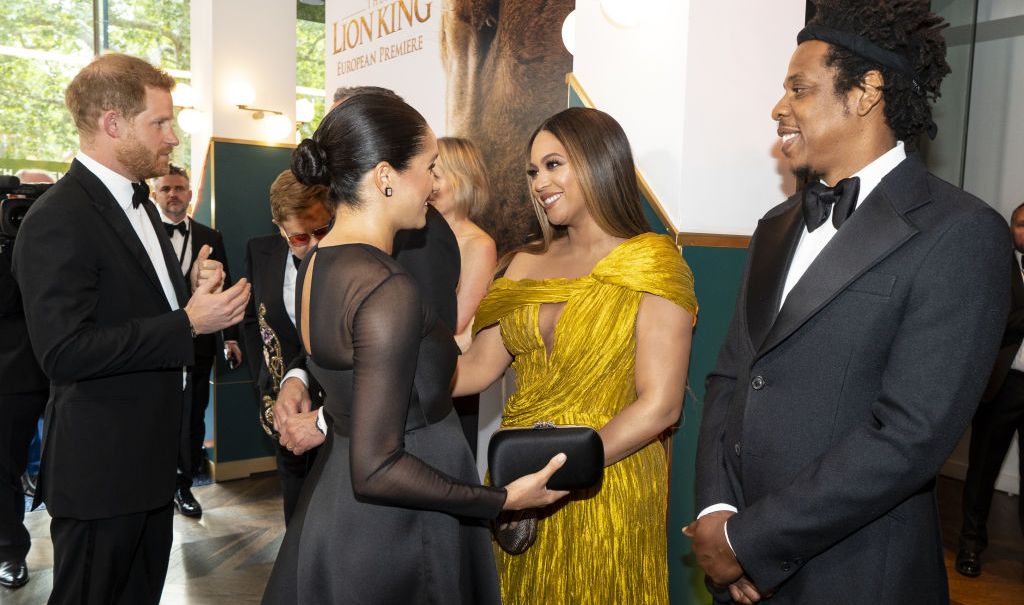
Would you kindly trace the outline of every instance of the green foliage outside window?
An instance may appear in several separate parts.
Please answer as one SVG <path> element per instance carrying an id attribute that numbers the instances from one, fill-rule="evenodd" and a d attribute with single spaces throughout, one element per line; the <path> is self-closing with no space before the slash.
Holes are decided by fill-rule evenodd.
<path id="1" fill-rule="evenodd" d="M 77 133 L 64 104 L 64 90 L 71 79 L 94 55 L 94 21 L 92 0 L 15 0 L 4 4 L 4 25 L 0 30 L 0 172 L 10 173 L 24 167 L 35 167 L 61 172 L 78 150 Z M 106 31 L 100 18 L 101 41 L 105 33 L 107 48 L 143 58 L 169 71 L 181 82 L 187 82 L 190 62 L 189 0 L 106 0 Z M 322 91 L 324 86 L 324 24 L 300 19 L 297 23 L 297 85 Z M 324 113 L 324 98 L 319 95 L 297 95 L 314 102 L 314 120 L 299 129 L 303 137 L 311 136 Z M 187 166 L 190 162 L 190 137 L 179 130 L 180 143 L 173 155 L 173 162 Z"/>

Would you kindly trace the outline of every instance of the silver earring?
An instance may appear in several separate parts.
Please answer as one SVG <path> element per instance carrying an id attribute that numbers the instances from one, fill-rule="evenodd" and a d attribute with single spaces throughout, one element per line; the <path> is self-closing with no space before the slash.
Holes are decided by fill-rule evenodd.
<path id="1" fill-rule="evenodd" d="M 384 192 L 386 197 L 390 197 L 393 195 L 393 191 L 391 187 L 387 185 Z"/>

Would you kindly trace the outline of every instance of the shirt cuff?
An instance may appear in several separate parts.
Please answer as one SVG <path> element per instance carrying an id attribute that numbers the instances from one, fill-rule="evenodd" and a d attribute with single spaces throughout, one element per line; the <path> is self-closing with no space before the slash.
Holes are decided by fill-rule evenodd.
<path id="1" fill-rule="evenodd" d="M 700 512 L 697 517 L 699 519 L 704 516 L 713 512 L 726 511 L 735 513 L 739 510 L 734 506 L 724 503 L 718 503 L 707 507 Z M 732 545 L 729 536 L 727 528 L 727 520 L 723 525 L 723 529 L 726 541 L 734 556 L 736 556 L 735 550 Z"/>
<path id="2" fill-rule="evenodd" d="M 306 371 L 300 368 L 294 368 L 286 373 L 282 379 L 281 383 L 282 385 L 290 378 L 295 378 L 301 381 L 308 390 L 309 382 L 308 375 Z"/>
<path id="3" fill-rule="evenodd" d="M 735 506 L 724 503 L 717 503 L 707 507 L 698 514 L 697 519 L 714 512 L 725 511 L 736 513 L 738 510 Z"/>
<path id="4" fill-rule="evenodd" d="M 317 411 L 317 415 L 316 420 L 317 427 L 325 436 L 327 433 L 327 424 L 324 417 L 324 408 L 320 407 Z"/>

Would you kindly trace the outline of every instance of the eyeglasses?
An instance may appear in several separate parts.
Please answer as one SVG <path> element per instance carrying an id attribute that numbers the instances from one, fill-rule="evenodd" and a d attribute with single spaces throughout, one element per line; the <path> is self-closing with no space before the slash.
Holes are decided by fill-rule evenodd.
<path id="1" fill-rule="evenodd" d="M 312 236 L 318 240 L 323 239 L 330 230 L 331 224 L 328 224 L 312 230 L 312 233 L 304 233 L 288 235 L 286 237 L 289 243 L 293 246 L 304 246 L 309 244 Z"/>

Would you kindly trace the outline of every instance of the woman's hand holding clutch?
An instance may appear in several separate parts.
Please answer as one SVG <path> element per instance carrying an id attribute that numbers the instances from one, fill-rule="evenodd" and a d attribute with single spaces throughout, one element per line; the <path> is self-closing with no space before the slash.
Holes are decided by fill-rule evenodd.
<path id="1" fill-rule="evenodd" d="M 563 466 L 566 460 L 566 455 L 561 453 L 554 456 L 546 466 L 539 471 L 519 478 L 505 486 L 507 495 L 503 510 L 518 510 L 534 508 L 543 508 L 568 495 L 570 491 L 552 490 L 547 489 L 547 484 L 552 475 Z"/>

